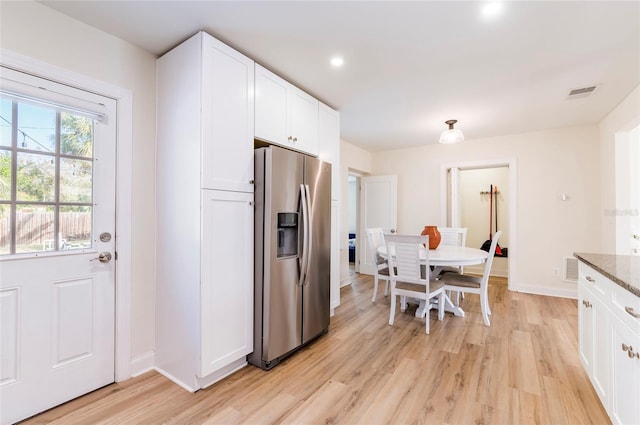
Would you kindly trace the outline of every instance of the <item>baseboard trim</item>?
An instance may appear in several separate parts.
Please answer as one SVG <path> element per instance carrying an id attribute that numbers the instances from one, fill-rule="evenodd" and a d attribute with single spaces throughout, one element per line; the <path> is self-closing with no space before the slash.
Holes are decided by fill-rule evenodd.
<path id="1" fill-rule="evenodd" d="M 156 371 L 162 375 L 176 384 L 189 392 L 193 393 L 199 389 L 197 388 L 192 388 L 188 386 L 163 369 L 156 366 L 154 369 Z"/>
<path id="2" fill-rule="evenodd" d="M 577 285 L 573 288 L 566 288 L 543 286 L 532 285 L 526 284 L 512 284 L 514 285 L 509 285 L 509 289 L 513 291 L 532 294 L 537 295 L 558 297 L 562 298 L 577 299 L 578 297 L 578 292 Z"/>
<path id="3" fill-rule="evenodd" d="M 136 357 L 132 359 L 130 365 L 131 377 L 136 377 L 154 369 L 155 361 L 155 352 L 152 351 L 141 355 Z"/>

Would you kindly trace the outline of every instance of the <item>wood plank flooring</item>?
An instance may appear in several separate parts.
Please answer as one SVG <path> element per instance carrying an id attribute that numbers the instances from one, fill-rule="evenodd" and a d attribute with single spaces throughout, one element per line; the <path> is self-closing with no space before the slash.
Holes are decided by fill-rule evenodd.
<path id="1" fill-rule="evenodd" d="M 505 284 L 490 284 L 491 328 L 483 325 L 478 296 L 469 294 L 460 302 L 466 313 L 465 319 L 447 314 L 442 322 L 437 320 L 435 311 L 431 312 L 431 335 L 424 334 L 424 321 L 414 317 L 415 306 L 397 315 L 393 326 L 388 325 L 389 299 L 384 297 L 382 284 L 376 303 L 371 303 L 372 277 L 356 274 L 351 286 L 341 288 L 341 305 L 332 319 L 329 333 L 267 373 L 250 365 L 206 389 L 190 394 L 154 371 L 118 384 L 113 384 L 27 420 L 24 424 L 323 424 L 606 424 L 610 422 L 579 361 L 577 337 L 577 301 L 509 292 Z"/>

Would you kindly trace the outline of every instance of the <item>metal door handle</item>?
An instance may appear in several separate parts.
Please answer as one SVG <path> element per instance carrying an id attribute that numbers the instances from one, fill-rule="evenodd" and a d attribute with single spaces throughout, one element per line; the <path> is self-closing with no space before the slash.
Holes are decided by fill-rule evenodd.
<path id="1" fill-rule="evenodd" d="M 396 232 L 396 229 L 390 229 L 390 233 L 393 234 L 397 233 Z"/>
<path id="2" fill-rule="evenodd" d="M 636 318 L 640 318 L 640 313 L 635 313 L 633 308 L 631 307 L 625 306 L 625 311 L 633 317 Z"/>
<path id="3" fill-rule="evenodd" d="M 112 258 L 112 254 L 109 252 L 101 252 L 98 256 L 98 257 L 92 259 L 89 261 L 93 261 L 97 260 L 101 262 L 102 263 L 108 263 L 110 262 Z"/>

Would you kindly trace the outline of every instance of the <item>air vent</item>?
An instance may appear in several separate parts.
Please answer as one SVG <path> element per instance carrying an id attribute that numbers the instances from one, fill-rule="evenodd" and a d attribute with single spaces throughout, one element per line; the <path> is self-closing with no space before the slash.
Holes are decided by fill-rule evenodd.
<path id="1" fill-rule="evenodd" d="M 598 85 L 594 85 L 592 86 L 579 88 L 571 89 L 568 94 L 568 98 L 570 99 L 581 98 L 586 97 L 592 94 L 598 87 Z"/>
<path id="2" fill-rule="evenodd" d="M 578 259 L 571 257 L 564 257 L 563 280 L 569 282 L 578 282 Z"/>

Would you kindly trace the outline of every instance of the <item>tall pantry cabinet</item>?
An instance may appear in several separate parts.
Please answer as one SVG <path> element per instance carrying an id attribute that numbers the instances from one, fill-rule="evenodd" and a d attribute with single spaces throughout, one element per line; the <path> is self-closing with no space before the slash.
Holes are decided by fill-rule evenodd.
<path id="1" fill-rule="evenodd" d="M 253 217 L 254 61 L 201 31 L 157 60 L 157 140 L 156 319 L 156 369 L 191 392 L 207 386 L 246 364 L 246 355 L 253 351 Z"/>

